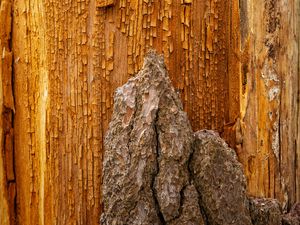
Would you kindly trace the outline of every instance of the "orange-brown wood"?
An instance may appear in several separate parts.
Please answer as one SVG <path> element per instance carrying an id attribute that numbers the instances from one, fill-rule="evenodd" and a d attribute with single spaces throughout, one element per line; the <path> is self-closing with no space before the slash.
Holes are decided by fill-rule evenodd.
<path id="1" fill-rule="evenodd" d="M 13 126 L 14 104 L 12 85 L 12 64 L 11 39 L 12 5 L 10 0 L 2 0 L 0 3 L 0 24 L 6 24 L 0 28 L 0 48 L 1 52 L 0 71 L 0 144 L 0 223 L 4 225 L 11 225 L 15 224 L 15 197 L 16 193 L 14 163 L 14 148 L 13 140 L 14 130 Z"/>
<path id="2" fill-rule="evenodd" d="M 194 130 L 206 128 L 218 130 L 231 146 L 235 148 L 243 165 L 248 182 L 248 190 L 251 195 L 276 197 L 287 207 L 300 199 L 299 169 L 300 161 L 299 70 L 299 0 L 255 0 L 250 2 L 246 0 L 183 0 L 179 1 L 167 0 L 158 1 L 154 0 L 89 0 L 73 1 L 69 0 L 17 1 L 1 0 L 0 21 L 8 29 L 0 29 L 2 60 L 0 66 L 0 106 L 2 110 L 0 137 L 2 141 L 0 159 L 0 195 L 0 208 L 4 213 L 0 217 L 17 219 L 17 224 L 98 224 L 101 211 L 101 164 L 103 152 L 103 139 L 111 117 L 114 89 L 123 84 L 141 68 L 145 54 L 153 48 L 164 55 L 171 79 L 181 98 Z M 9 35 L 12 26 L 12 41 Z"/>
<path id="3" fill-rule="evenodd" d="M 286 1 L 258 0 L 253 2 L 242 1 L 244 9 L 241 19 L 243 26 L 247 25 L 242 34 L 242 69 L 241 74 L 243 86 L 241 92 L 241 131 L 243 140 L 239 156 L 244 166 L 248 181 L 249 192 L 253 195 L 277 198 L 282 202 L 285 209 L 300 200 L 299 191 L 299 166 L 300 160 L 299 155 L 300 151 L 299 144 L 299 129 L 299 35 L 299 1 L 292 0 Z"/>

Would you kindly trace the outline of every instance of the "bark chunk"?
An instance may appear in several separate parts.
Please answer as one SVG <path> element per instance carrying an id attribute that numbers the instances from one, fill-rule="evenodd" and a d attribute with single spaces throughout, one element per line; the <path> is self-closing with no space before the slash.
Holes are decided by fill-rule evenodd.
<path id="1" fill-rule="evenodd" d="M 250 209 L 252 221 L 253 225 L 281 225 L 282 218 L 281 207 L 278 201 L 274 199 L 260 198 L 256 199 L 254 198 L 250 198 Z"/>
<path id="2" fill-rule="evenodd" d="M 201 203 L 206 213 L 209 225 L 225 225 L 229 224 L 244 225 L 250 225 L 251 221 L 248 206 L 248 201 L 246 195 L 246 181 L 243 173 L 241 164 L 237 160 L 236 153 L 231 149 L 227 145 L 215 132 L 206 130 L 195 133 L 194 152 L 190 166 L 195 184 L 196 187 L 201 196 Z"/>
<path id="3" fill-rule="evenodd" d="M 117 89 L 114 99 L 114 111 L 108 132 L 105 139 L 105 149 L 103 165 L 103 196 L 104 212 L 101 218 L 101 224 L 111 225 L 132 224 L 140 225 L 155 224 L 203 224 L 201 213 L 198 201 L 198 194 L 195 188 L 191 185 L 188 167 L 188 162 L 192 149 L 192 130 L 181 103 L 168 77 L 162 57 L 158 56 L 153 52 L 146 57 L 143 68 L 135 77 L 131 79 L 123 86 Z"/>
<path id="4" fill-rule="evenodd" d="M 296 203 L 291 209 L 289 213 L 283 216 L 283 221 L 282 221 L 283 223 L 281 224 L 286 225 L 300 225 L 300 203 Z"/>
<path id="5" fill-rule="evenodd" d="M 104 209 L 100 220 L 101 225 L 186 225 L 280 225 L 282 220 L 281 208 L 277 201 L 268 199 L 248 199 L 246 192 L 246 181 L 241 165 L 237 160 L 236 154 L 216 132 L 205 130 L 193 133 L 188 119 L 177 94 L 172 86 L 165 67 L 163 59 L 154 52 L 150 52 L 146 58 L 142 70 L 124 85 L 116 90 L 114 98 L 114 112 L 105 141 L 105 150 L 103 163 L 102 192 Z"/>

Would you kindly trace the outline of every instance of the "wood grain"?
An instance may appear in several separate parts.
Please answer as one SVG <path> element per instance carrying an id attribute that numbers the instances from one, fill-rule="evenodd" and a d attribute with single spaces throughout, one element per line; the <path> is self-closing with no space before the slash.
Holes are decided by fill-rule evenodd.
<path id="1" fill-rule="evenodd" d="M 299 200 L 299 183 L 297 174 L 299 174 L 299 140 L 297 140 L 299 123 L 299 88 L 299 22 L 298 13 L 299 1 L 259 0 L 250 3 L 246 1 L 242 3 L 245 7 L 242 22 L 249 25 L 242 41 L 244 45 L 242 50 L 245 60 L 242 64 L 242 74 L 244 86 L 241 95 L 241 132 L 243 136 L 242 150 L 239 155 L 244 166 L 248 181 L 248 188 L 250 193 L 256 196 L 265 196 L 279 199 L 286 210 L 295 202 Z"/>
<path id="2" fill-rule="evenodd" d="M 13 95 L 12 82 L 12 63 L 13 57 L 11 49 L 11 28 L 12 18 L 11 14 L 12 10 L 12 5 L 10 0 L 2 0 L 0 3 L 0 24 L 5 24 L 5 27 L 1 27 L 0 32 L 0 48 L 1 52 L 0 71 L 0 148 L 0 220 L 2 225 L 11 225 L 15 224 L 15 209 L 16 183 L 14 167 L 14 150 L 13 137 L 14 133 L 13 122 L 14 111 L 15 112 Z"/>
<path id="3" fill-rule="evenodd" d="M 103 139 L 111 117 L 114 89 L 123 84 L 141 68 L 145 54 L 153 48 L 164 55 L 171 80 L 181 98 L 194 130 L 206 128 L 219 131 L 231 146 L 235 148 L 244 167 L 248 182 L 248 190 L 251 195 L 277 197 L 287 209 L 293 202 L 300 201 L 300 158 L 299 67 L 299 0 L 255 0 L 250 2 L 245 0 L 183 0 L 179 1 L 129 0 L 104 1 L 100 0 L 42 0 L 27 0 L 21 1 L 1 0 L 0 20 L 6 29 L 0 29 L 2 60 L 0 66 L 0 106 L 3 112 L 0 121 L 1 132 L 0 177 L 7 177 L 0 185 L 1 199 L 0 204 L 5 214 L 17 219 L 17 224 L 98 224 L 101 211 L 101 166 L 103 150 Z"/>

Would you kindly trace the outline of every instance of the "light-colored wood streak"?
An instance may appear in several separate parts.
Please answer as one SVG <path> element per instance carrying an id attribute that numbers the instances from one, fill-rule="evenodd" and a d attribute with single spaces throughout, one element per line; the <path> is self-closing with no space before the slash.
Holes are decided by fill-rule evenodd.
<path id="1" fill-rule="evenodd" d="M 17 198 L 16 207 L 18 224 L 44 224 L 45 206 L 47 204 L 44 200 L 46 195 L 45 188 L 46 158 L 46 143 L 45 130 L 48 75 L 48 70 L 46 66 L 47 59 L 45 33 L 45 22 L 44 5 L 39 1 L 14 1 L 12 44 L 13 48 L 14 60 L 13 64 L 14 68 L 14 87 L 15 105 L 16 111 L 14 121 L 14 125 L 15 133 L 14 138 L 15 160 L 15 166 L 17 189 Z"/>
<path id="2" fill-rule="evenodd" d="M 12 64 L 13 56 L 11 50 L 11 42 L 12 4 L 10 0 L 0 0 L 0 22 L 1 26 L 0 33 L 0 49 L 1 53 L 0 70 L 0 223 L 4 225 L 15 225 L 15 201 L 16 189 L 14 165 L 14 157 L 13 138 L 14 132 L 13 125 L 14 103 L 12 85 Z"/>
<path id="3" fill-rule="evenodd" d="M 248 181 L 248 188 L 251 194 L 258 196 L 274 197 L 279 199 L 286 208 L 300 199 L 299 192 L 299 182 L 297 176 L 299 177 L 299 140 L 297 140 L 297 132 L 299 112 L 299 21 L 297 7 L 299 7 L 299 1 L 292 0 L 288 1 L 272 0 L 258 0 L 252 2 L 242 1 L 244 6 L 243 23 L 248 25 L 242 41 L 244 43 L 242 56 L 247 60 L 242 61 L 242 78 L 244 86 L 241 93 L 241 131 L 243 135 L 242 149 L 239 155 L 244 166 Z"/>

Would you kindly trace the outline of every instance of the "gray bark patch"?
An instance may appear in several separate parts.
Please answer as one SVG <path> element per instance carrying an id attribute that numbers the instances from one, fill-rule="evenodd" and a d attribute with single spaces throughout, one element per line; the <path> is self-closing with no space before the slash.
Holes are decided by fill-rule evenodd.
<path id="1" fill-rule="evenodd" d="M 246 193 L 246 181 L 241 165 L 237 160 L 236 154 L 214 131 L 202 131 L 193 133 L 190 124 L 179 97 L 171 84 L 163 59 L 154 52 L 150 52 L 145 60 L 142 70 L 124 85 L 116 90 L 114 98 L 114 111 L 104 143 L 105 149 L 103 162 L 102 193 L 103 212 L 100 221 L 101 225 L 185 225 L 251 225 L 249 202 Z M 263 205 L 256 204 L 252 201 L 252 217 L 263 218 L 256 209 L 263 208 Z M 276 215 L 265 219 L 263 224 L 272 224 L 268 221 L 278 221 Z M 278 213 L 277 207 L 265 209 L 270 212 Z"/>

